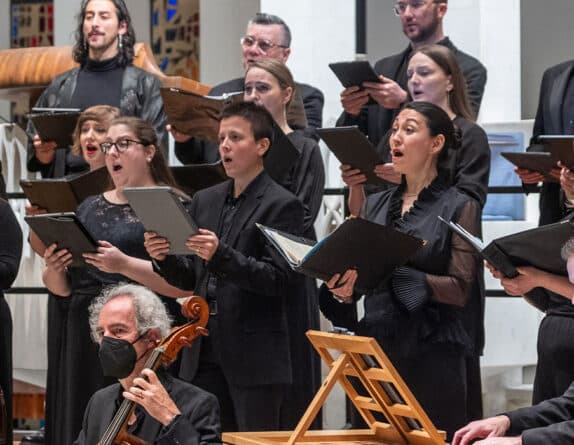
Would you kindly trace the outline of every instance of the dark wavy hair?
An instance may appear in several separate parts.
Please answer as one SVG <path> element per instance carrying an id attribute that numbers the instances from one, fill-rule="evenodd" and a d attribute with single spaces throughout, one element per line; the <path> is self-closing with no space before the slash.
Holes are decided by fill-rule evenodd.
<path id="1" fill-rule="evenodd" d="M 156 149 L 155 153 L 149 165 L 152 178 L 157 185 L 165 185 L 177 188 L 176 182 L 163 154 L 161 145 L 156 132 L 152 125 L 148 122 L 138 117 L 128 116 L 122 116 L 111 120 L 109 127 L 119 125 L 123 125 L 127 127 L 144 146 L 148 146 L 153 145 Z"/>
<path id="2" fill-rule="evenodd" d="M 251 102 L 241 102 L 224 107 L 220 116 L 220 120 L 237 116 L 242 118 L 251 124 L 252 129 L 255 141 L 258 141 L 264 138 L 268 138 L 271 143 L 273 140 L 273 119 L 271 115 L 264 107 Z"/>
<path id="3" fill-rule="evenodd" d="M 401 110 L 413 110 L 421 114 L 425 119 L 426 124 L 432 137 L 435 137 L 441 134 L 445 137 L 445 142 L 437 158 L 437 169 L 440 176 L 446 179 L 449 184 L 452 184 L 454 173 L 456 158 L 456 150 L 460 149 L 461 141 L 461 131 L 454 124 L 446 112 L 440 107 L 429 102 L 420 101 L 406 103 Z"/>
<path id="4" fill-rule="evenodd" d="M 124 0 L 107 0 L 114 4 L 118 21 L 118 23 L 125 22 L 127 30 L 122 39 L 122 47 L 118 49 L 118 62 L 120 66 L 124 67 L 132 64 L 134 57 L 134 45 L 136 40 L 135 33 L 130 15 Z M 76 17 L 77 21 L 77 27 L 75 33 L 75 43 L 73 47 L 73 60 L 83 66 L 88 59 L 89 52 L 83 33 L 83 24 L 88 3 L 92 0 L 82 0 L 81 10 Z"/>

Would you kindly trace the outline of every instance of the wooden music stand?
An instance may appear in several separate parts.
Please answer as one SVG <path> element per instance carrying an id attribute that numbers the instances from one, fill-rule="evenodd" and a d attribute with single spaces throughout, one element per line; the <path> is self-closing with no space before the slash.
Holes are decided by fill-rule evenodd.
<path id="1" fill-rule="evenodd" d="M 381 348 L 374 338 L 329 333 L 317 331 L 308 331 L 307 336 L 330 370 L 322 385 L 293 432 L 261 432 L 223 433 L 223 441 L 236 445 L 292 445 L 300 443 L 319 445 L 333 444 L 390 445 L 444 445 L 446 434 L 436 429 Z M 351 401 L 367 423 L 370 429 L 354 430 L 308 431 L 309 427 L 321 408 L 336 382 L 340 383 Z M 348 377 L 356 377 L 369 395 L 360 395 Z"/>

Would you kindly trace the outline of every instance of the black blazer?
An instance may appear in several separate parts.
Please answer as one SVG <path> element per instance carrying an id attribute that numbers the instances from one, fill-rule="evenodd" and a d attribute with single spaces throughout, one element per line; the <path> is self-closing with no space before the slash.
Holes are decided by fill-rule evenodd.
<path id="1" fill-rule="evenodd" d="M 155 268 L 169 283 L 184 289 L 194 289 L 197 295 L 204 296 L 206 287 L 206 272 L 212 273 L 216 280 L 215 292 L 209 297 L 217 299 L 217 322 L 221 334 L 219 343 L 213 346 L 219 349 L 222 368 L 230 384 L 244 386 L 290 383 L 292 379 L 286 313 L 288 290 L 297 279 L 288 265 L 265 239 L 254 223 L 259 223 L 291 233 L 300 234 L 303 227 L 303 206 L 296 197 L 275 182 L 263 171 L 244 192 L 246 196 L 234 218 L 233 224 L 226 243 L 221 242 L 211 261 L 206 262 L 195 256 L 168 256 L 164 261 L 156 262 Z M 218 226 L 225 200 L 232 186 L 232 179 L 213 187 L 197 192 L 191 202 L 190 213 L 200 227 L 218 233 Z M 181 378 L 192 379 L 196 371 L 197 359 L 187 356 L 183 361 Z"/>
<path id="2" fill-rule="evenodd" d="M 537 137 L 541 135 L 557 135 L 564 134 L 562 108 L 569 82 L 573 74 L 574 60 L 570 60 L 549 68 L 544 72 L 541 84 L 537 111 L 533 129 L 533 135 L 529 151 L 541 151 L 542 147 L 537 142 Z M 561 193 L 560 184 L 544 182 L 540 194 L 539 203 L 540 215 L 539 224 L 544 225 L 559 221 L 567 212 L 564 206 L 563 194 Z"/>
<path id="3" fill-rule="evenodd" d="M 385 108 L 376 104 L 363 107 L 359 116 L 352 116 L 343 111 L 337 122 L 337 126 L 343 126 L 358 125 L 363 133 L 367 135 L 373 145 L 377 145 L 390 128 L 395 115 L 398 110 Z M 467 90 L 472 108 L 478 114 L 487 78 L 487 71 L 480 61 L 456 48 L 449 38 L 445 37 L 444 39 L 436 43 L 445 46 L 453 52 L 460 66 L 467 83 Z M 397 54 L 379 60 L 374 67 L 375 72 L 388 78 L 395 80 L 403 89 L 407 90 L 406 68 L 411 54 L 410 44 L 405 50 Z"/>
<path id="4" fill-rule="evenodd" d="M 511 419 L 511 426 L 506 435 L 510 436 L 522 435 L 522 442 L 524 445 L 545 444 L 565 444 L 574 442 L 574 382 L 562 396 L 542 402 L 535 406 L 518 409 L 506 414 Z"/>
<path id="5" fill-rule="evenodd" d="M 159 373 L 162 383 L 182 414 L 176 421 L 164 428 L 162 424 L 144 412 L 144 418 L 137 436 L 150 444 L 173 445 L 198 445 L 217 444 L 221 443 L 221 430 L 219 416 L 219 406 L 216 398 L 210 393 L 190 384 L 174 378 L 164 373 Z M 121 395 L 122 389 L 118 383 L 99 390 L 91 397 L 85 412 L 82 429 L 73 445 L 95 445 L 99 443 L 123 399 Z"/>

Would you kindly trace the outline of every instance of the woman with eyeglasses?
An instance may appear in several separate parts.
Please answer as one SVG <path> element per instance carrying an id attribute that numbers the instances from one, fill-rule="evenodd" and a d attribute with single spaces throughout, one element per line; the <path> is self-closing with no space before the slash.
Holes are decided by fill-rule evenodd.
<path id="1" fill-rule="evenodd" d="M 66 322 L 62 329 L 62 350 L 57 372 L 59 382 L 53 387 L 60 402 L 58 412 L 46 428 L 51 440 L 58 438 L 57 443 L 73 443 L 81 429 L 83 412 L 89 399 L 94 392 L 115 380 L 103 377 L 95 344 L 91 341 L 88 319 L 88 306 L 105 286 L 125 282 L 137 282 L 160 294 L 172 318 L 182 321 L 179 306 L 175 299 L 190 294 L 168 284 L 153 271 L 152 264 L 143 244 L 144 228 L 122 194 L 125 187 L 164 185 L 174 186 L 174 180 L 162 154 L 157 136 L 152 126 L 145 121 L 134 117 L 118 117 L 111 122 L 105 140 L 99 144 L 105 156 L 105 164 L 113 181 L 113 188 L 103 194 L 87 198 L 77 209 L 76 215 L 99 244 L 98 253 L 84 254 L 85 264 L 79 266 L 71 265 L 71 254 L 65 249 L 58 250 L 57 244 L 47 247 L 44 256 L 46 267 L 43 274 L 44 285 L 57 297 L 70 300 Z"/>
<path id="2" fill-rule="evenodd" d="M 246 71 L 244 87 L 244 100 L 253 102 L 264 107 L 269 111 L 277 125 L 300 153 L 299 157 L 280 185 L 295 194 L 304 205 L 304 220 L 303 237 L 315 240 L 316 236 L 313 225 L 321 207 L 325 178 L 324 168 L 319 147 L 315 140 L 305 136 L 304 129 L 293 130 L 287 122 L 287 109 L 295 91 L 295 83 L 289 69 L 280 61 L 273 59 L 262 59 L 252 63 Z M 288 429 L 294 428 L 313 397 L 320 384 L 320 363 L 305 335 L 307 329 L 319 329 L 319 311 L 316 299 L 316 285 L 313 279 L 301 277 L 302 285 L 294 290 L 289 300 L 288 311 L 288 318 L 291 346 L 293 382 L 288 398 L 282 409 L 282 427 Z"/>
<path id="3" fill-rule="evenodd" d="M 358 334 L 375 337 L 436 427 L 446 431 L 448 438 L 467 421 L 467 395 L 466 356 L 474 347 L 464 323 L 465 307 L 472 297 L 471 290 L 481 261 L 470 246 L 447 227 L 438 217 L 458 223 L 471 233 L 480 233 L 480 203 L 452 186 L 452 172 L 447 158 L 460 147 L 459 136 L 450 116 L 441 108 L 431 103 L 420 101 L 406 104 L 393 122 L 390 139 L 392 160 L 396 169 L 401 175 L 401 183 L 367 198 L 360 216 L 425 240 L 425 245 L 403 266 L 396 269 L 391 276 L 374 289 L 364 290 L 354 288 L 358 273 L 350 269 L 340 276 L 336 274 L 320 291 L 321 310 L 335 325 L 347 327 Z M 343 171 L 343 178 L 349 186 L 351 194 L 363 194 L 363 179 L 360 173 L 348 169 Z M 357 323 L 354 319 L 355 310 L 352 304 L 364 294 L 364 318 Z"/>

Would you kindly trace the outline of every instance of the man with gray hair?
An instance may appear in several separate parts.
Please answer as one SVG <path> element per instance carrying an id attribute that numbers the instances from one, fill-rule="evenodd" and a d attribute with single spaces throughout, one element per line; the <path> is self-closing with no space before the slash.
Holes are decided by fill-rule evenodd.
<path id="1" fill-rule="evenodd" d="M 244 71 L 257 60 L 269 58 L 275 59 L 285 64 L 291 54 L 291 32 L 287 24 L 278 16 L 265 13 L 258 13 L 248 22 L 245 36 L 241 38 L 242 62 Z M 324 103 L 323 93 L 318 89 L 308 84 L 296 83 L 296 88 L 291 101 L 287 108 L 287 119 L 290 127 L 296 129 L 309 128 L 306 132 L 307 136 L 317 138 L 314 129 L 322 126 L 322 115 Z M 218 145 L 204 140 L 198 140 L 175 130 L 168 126 L 176 142 L 175 147 L 176 156 L 183 164 L 214 162 L 218 160 Z M 231 92 L 244 91 L 244 76 L 217 85 L 212 88 L 209 95 L 218 96 Z"/>
<path id="2" fill-rule="evenodd" d="M 90 326 L 93 339 L 99 344 L 99 356 L 104 374 L 118 379 L 119 383 L 100 390 L 92 396 L 85 412 L 82 430 L 74 443 L 78 445 L 90 445 L 99 443 L 124 398 L 136 403 L 136 407 L 129 420 L 127 432 L 149 443 L 195 445 L 221 443 L 218 401 L 214 396 L 190 384 L 174 378 L 162 369 L 155 371 L 145 367 L 148 358 L 161 339 L 168 334 L 171 323 L 163 304 L 153 292 L 143 286 L 131 284 L 121 284 L 106 289 L 90 306 Z"/>

